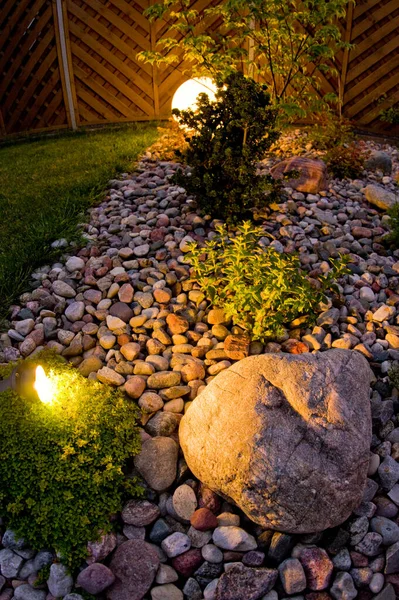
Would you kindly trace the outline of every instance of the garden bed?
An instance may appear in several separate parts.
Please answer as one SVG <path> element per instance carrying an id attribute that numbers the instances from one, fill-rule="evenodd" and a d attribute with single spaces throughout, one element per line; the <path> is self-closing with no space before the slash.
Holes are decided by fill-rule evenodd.
<path id="1" fill-rule="evenodd" d="M 382 242 L 390 219 L 365 200 L 364 187 L 377 183 L 388 192 L 398 192 L 393 177 L 399 168 L 397 148 L 366 141 L 367 149 L 387 152 L 393 164 L 392 176 L 373 170 L 354 180 L 331 179 L 326 190 L 313 195 L 286 188 L 287 200 L 259 212 L 257 224 L 264 229 L 263 245 L 274 247 L 277 252 L 298 252 L 302 268 L 312 275 L 329 271 L 329 259 L 348 254 L 350 273 L 341 278 L 339 292 L 324 305 L 314 326 L 303 328 L 299 320 L 277 338 L 243 344 L 242 354 L 322 352 L 331 348 L 353 349 L 366 356 L 375 374 L 371 399 L 373 430 L 368 483 L 363 503 L 342 527 L 311 535 L 292 535 L 263 530 L 232 505 L 203 486 L 189 473 L 181 454 L 177 462 L 179 421 L 189 404 L 216 375 L 236 362 L 236 348 L 230 340 L 244 332 L 227 321 L 222 310 L 213 308 L 201 290 L 190 281 L 186 255 L 191 239 L 201 244 L 214 237 L 216 223 L 201 215 L 183 189 L 167 181 L 179 165 L 154 159 L 150 152 L 142 159 L 133 175 L 109 182 L 107 196 L 97 207 L 91 209 L 84 230 L 86 247 L 69 249 L 60 261 L 33 273 L 32 291 L 24 294 L 10 312 L 11 328 L 1 336 L 0 362 L 12 361 L 48 346 L 64 356 L 85 376 L 122 389 L 142 407 L 142 452 L 134 468 L 147 482 L 147 502 L 129 502 L 119 519 L 120 533 L 107 535 L 93 553 L 95 564 L 105 563 L 107 572 L 84 566 L 74 589 L 71 579 L 57 589 L 62 573 L 55 569 L 49 592 L 70 600 L 80 600 L 81 589 L 96 591 L 96 598 L 167 600 L 229 598 L 215 593 L 219 578 L 237 562 L 248 566 L 250 578 L 241 580 L 241 598 L 256 597 L 257 584 L 261 585 L 258 567 L 280 568 L 280 579 L 263 600 L 276 600 L 296 592 L 295 598 L 318 600 L 349 598 L 392 600 L 399 594 L 399 454 L 398 391 L 388 379 L 388 371 L 399 364 L 399 250 L 391 250 Z M 20 575 L 34 554 L 18 547 L 6 536 L 3 542 L 18 565 L 8 576 L 0 600 L 11 598 L 12 587 L 22 586 L 15 598 L 44 600 L 48 590 L 29 596 L 35 576 L 34 569 L 26 579 Z M 292 133 L 280 144 L 281 152 L 257 165 L 265 173 L 294 146 L 300 155 L 315 155 L 302 134 Z M 112 573 L 118 577 L 125 563 L 131 565 L 129 586 L 101 588 L 101 581 L 112 584 Z M 225 525 L 239 528 L 242 544 L 239 550 L 233 539 L 218 543 L 218 530 Z M 303 544 L 316 548 L 303 563 L 305 582 L 296 562 L 282 564 L 289 556 L 298 557 Z M 209 509 L 193 517 L 190 525 L 189 507 Z M 384 468 L 389 473 L 382 486 L 381 474 Z M 370 551 L 366 542 L 373 540 L 375 547 Z"/>

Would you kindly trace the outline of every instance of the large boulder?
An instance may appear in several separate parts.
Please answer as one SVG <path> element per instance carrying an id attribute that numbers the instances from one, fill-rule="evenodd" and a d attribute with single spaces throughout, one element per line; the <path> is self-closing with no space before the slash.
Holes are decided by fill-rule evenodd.
<path id="1" fill-rule="evenodd" d="M 322 190 L 326 189 L 327 185 L 327 168 L 325 163 L 321 160 L 298 157 L 294 157 L 281 161 L 271 168 L 270 173 L 274 179 L 281 179 L 287 173 L 291 171 L 296 171 L 299 173 L 298 177 L 288 181 L 287 185 L 300 192 L 315 194 Z"/>
<path id="2" fill-rule="evenodd" d="M 204 484 L 223 496 L 234 501 L 252 520 L 266 528 L 293 533 L 312 533 L 336 526 L 346 520 L 361 501 L 368 470 L 371 435 L 371 419 L 369 393 L 371 371 L 365 357 L 356 351 L 334 349 L 323 353 L 302 355 L 268 354 L 248 357 L 219 374 L 193 402 L 180 423 L 180 442 L 189 468 Z"/>

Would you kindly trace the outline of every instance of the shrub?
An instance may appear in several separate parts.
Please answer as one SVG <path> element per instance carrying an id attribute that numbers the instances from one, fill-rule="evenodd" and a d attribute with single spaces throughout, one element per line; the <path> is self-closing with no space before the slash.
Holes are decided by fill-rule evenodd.
<path id="1" fill-rule="evenodd" d="M 346 259 L 331 261 L 331 268 L 326 275 L 321 275 L 316 279 L 310 279 L 300 267 L 300 261 L 298 255 L 280 254 L 271 248 L 264 249 L 258 242 L 264 235 L 263 229 L 252 225 L 248 220 L 238 227 L 236 235 L 227 232 L 225 226 L 217 227 L 218 236 L 206 243 L 205 248 L 201 248 L 193 242 L 187 261 L 192 264 L 193 278 L 213 304 L 224 309 L 227 317 L 231 317 L 234 323 L 247 331 L 252 338 L 264 342 L 270 337 L 282 333 L 285 326 L 300 316 L 307 316 L 305 322 L 310 323 L 314 321 L 321 302 L 326 300 L 326 291 L 335 287 L 334 280 L 347 272 Z"/>
<path id="2" fill-rule="evenodd" d="M 41 363 L 56 386 L 55 402 L 51 405 L 42 404 L 38 399 L 26 400 L 9 390 L 0 394 L 0 513 L 6 524 L 33 549 L 51 548 L 58 552 L 64 563 L 74 568 L 87 555 L 86 543 L 97 537 L 100 531 L 110 531 L 110 515 L 120 510 L 125 496 L 136 494 L 141 490 L 136 481 L 125 477 L 122 469 L 127 459 L 139 451 L 139 434 L 135 424 L 139 409 L 119 392 L 98 382 L 85 379 L 77 371 L 53 354 L 46 353 L 35 357 L 32 361 Z"/>
<path id="3" fill-rule="evenodd" d="M 267 191 L 273 190 L 273 181 L 271 177 L 260 176 L 256 174 L 256 164 L 279 135 L 274 129 L 276 113 L 270 106 L 270 99 L 265 86 L 258 84 L 239 73 L 234 73 L 226 79 L 225 86 L 219 83 L 215 102 L 210 101 L 206 94 L 200 94 L 198 101 L 198 112 L 173 110 L 173 112 L 193 133 L 192 137 L 187 137 L 188 147 L 185 151 L 176 153 L 191 167 L 191 173 L 185 173 L 180 169 L 173 180 L 195 196 L 201 210 L 214 216 L 231 222 L 249 215 L 251 208 L 266 203 Z"/>
<path id="4" fill-rule="evenodd" d="M 395 248 L 399 248 L 399 204 L 395 204 L 392 208 L 388 210 L 388 214 L 390 218 L 389 223 L 390 231 L 388 235 L 383 240 L 388 243 L 388 245 L 395 247 Z"/>
<path id="5" fill-rule="evenodd" d="M 365 153 L 354 143 L 347 145 L 340 145 L 333 148 L 326 154 L 326 161 L 329 169 L 335 177 L 355 179 L 361 176 L 365 165 Z"/>
<path id="6" fill-rule="evenodd" d="M 379 116 L 382 121 L 387 122 L 393 125 L 398 125 L 399 123 L 399 105 L 396 105 L 382 111 L 381 112 Z"/>
<path id="7" fill-rule="evenodd" d="M 312 144 L 313 148 L 323 150 L 328 150 L 346 143 L 349 143 L 353 138 L 352 128 L 350 122 L 344 118 L 340 118 L 330 111 L 326 111 L 315 117 L 315 123 L 309 128 L 308 139 Z"/>

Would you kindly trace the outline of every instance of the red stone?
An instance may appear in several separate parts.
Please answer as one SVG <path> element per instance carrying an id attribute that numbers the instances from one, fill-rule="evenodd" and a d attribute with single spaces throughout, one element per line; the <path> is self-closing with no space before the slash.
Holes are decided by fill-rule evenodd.
<path id="1" fill-rule="evenodd" d="M 309 352 L 309 348 L 307 344 L 294 339 L 290 339 L 288 340 L 282 344 L 282 350 L 285 352 L 293 354 L 298 354 L 307 353 Z"/>
<path id="2" fill-rule="evenodd" d="M 321 190 L 326 189 L 327 183 L 327 169 L 326 165 L 323 161 L 300 157 L 293 157 L 277 163 L 269 172 L 275 179 L 281 179 L 286 172 L 293 171 L 299 171 L 299 177 L 290 180 L 284 184 L 301 192 L 315 194 Z"/>
<path id="3" fill-rule="evenodd" d="M 307 580 L 308 588 L 313 591 L 320 591 L 325 589 L 328 587 L 333 571 L 333 564 L 329 558 L 327 553 L 324 549 L 315 547 L 316 548 L 305 548 L 300 552 L 299 557 L 305 572 Z"/>
<path id="4" fill-rule="evenodd" d="M 214 514 L 207 508 L 198 508 L 192 515 L 190 521 L 191 525 L 196 529 L 200 531 L 205 531 L 216 528 L 218 524 L 217 520 Z"/>
<path id="5" fill-rule="evenodd" d="M 203 560 L 201 552 L 199 549 L 191 549 L 186 552 L 176 557 L 172 561 L 172 565 L 175 570 L 185 578 L 189 578 L 198 568 L 202 564 Z"/>

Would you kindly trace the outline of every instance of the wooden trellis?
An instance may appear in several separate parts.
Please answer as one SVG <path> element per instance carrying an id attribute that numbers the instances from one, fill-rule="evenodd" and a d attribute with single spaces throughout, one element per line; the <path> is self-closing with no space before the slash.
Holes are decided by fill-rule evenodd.
<path id="1" fill-rule="evenodd" d="M 142 14 L 152 0 L 0 0 L 0 135 L 108 123 L 168 118 L 174 92 L 187 77 L 184 73 L 186 65 L 181 61 L 171 66 L 156 68 L 138 61 L 136 56 L 139 51 L 155 48 L 157 41 L 168 32 L 168 23 L 150 23 Z M 337 54 L 336 65 L 340 72 L 338 91 L 336 81 L 324 79 L 322 92 L 337 91 L 341 93 L 344 114 L 360 127 L 378 131 L 391 130 L 391 126 L 380 122 L 378 116 L 380 111 L 399 101 L 399 0 L 358 0 L 356 6 L 349 5 L 346 22 L 342 24 L 343 37 L 355 45 L 354 50 Z M 221 0 L 193 0 L 193 7 L 201 11 Z M 218 29 L 219 21 L 215 18 L 207 22 L 207 31 Z"/>

